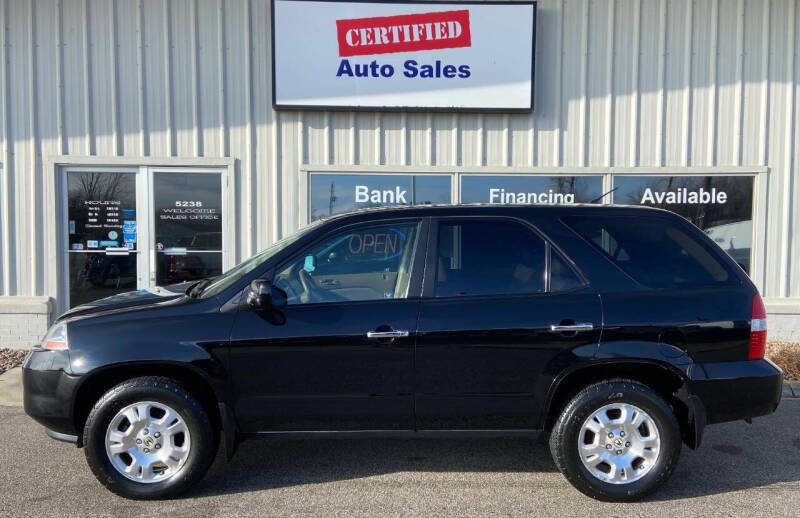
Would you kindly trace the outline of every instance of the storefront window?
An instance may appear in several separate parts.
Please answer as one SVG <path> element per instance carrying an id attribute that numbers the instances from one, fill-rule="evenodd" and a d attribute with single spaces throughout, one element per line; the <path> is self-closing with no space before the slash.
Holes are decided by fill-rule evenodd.
<path id="1" fill-rule="evenodd" d="M 343 174 L 311 174 L 310 179 L 310 220 L 313 221 L 321 218 L 365 208 L 387 206 L 403 206 L 451 203 L 451 177 L 447 175 Z"/>
<path id="2" fill-rule="evenodd" d="M 563 204 L 600 202 L 602 194 L 602 176 L 548 176 L 516 175 L 463 175 L 461 181 L 461 203 L 518 204 Z"/>
<path id="3" fill-rule="evenodd" d="M 754 178 L 749 176 L 616 176 L 614 180 L 614 188 L 613 199 L 615 204 L 644 205 L 666 209 L 681 215 L 696 225 L 737 261 L 744 270 L 749 272 L 752 236 L 753 188 Z"/>
<path id="4" fill-rule="evenodd" d="M 155 241 L 157 257 L 156 268 L 156 278 L 158 286 L 215 276 L 222 272 L 222 213 L 221 180 L 219 174 L 166 172 L 153 174 L 153 187 L 155 202 Z"/>

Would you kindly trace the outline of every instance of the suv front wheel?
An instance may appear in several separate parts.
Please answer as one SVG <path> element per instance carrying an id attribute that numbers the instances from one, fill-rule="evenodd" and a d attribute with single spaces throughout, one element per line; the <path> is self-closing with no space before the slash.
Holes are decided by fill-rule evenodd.
<path id="1" fill-rule="evenodd" d="M 573 486 L 590 497 L 608 501 L 636 501 L 651 493 L 663 485 L 670 476 L 677 462 L 681 447 L 681 437 L 678 423 L 670 406 L 652 389 L 636 381 L 614 379 L 600 382 L 583 389 L 565 407 L 554 426 L 550 438 L 550 449 L 557 467 Z"/>
<path id="2" fill-rule="evenodd" d="M 95 404 L 87 419 L 84 432 L 85 454 L 89 465 L 98 480 L 110 490 L 124 497 L 138 499 L 152 499 L 173 497 L 183 492 L 201 479 L 214 459 L 217 441 L 208 415 L 200 402 L 176 382 L 168 378 L 156 377 L 141 377 L 125 381 L 106 392 Z"/>

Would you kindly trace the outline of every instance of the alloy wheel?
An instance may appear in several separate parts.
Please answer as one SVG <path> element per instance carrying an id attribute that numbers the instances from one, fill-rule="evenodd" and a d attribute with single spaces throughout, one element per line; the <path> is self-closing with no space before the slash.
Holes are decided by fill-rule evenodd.
<path id="1" fill-rule="evenodd" d="M 654 420 L 639 407 L 625 403 L 613 403 L 602 407 L 590 415 L 584 422 L 580 430 L 578 444 L 578 452 L 585 468 L 596 478 L 605 482 L 615 484 L 628 484 L 640 479 L 648 473 L 656 463 L 661 449 L 661 441 L 658 428 Z"/>
<path id="2" fill-rule="evenodd" d="M 191 444 L 189 431 L 185 421 L 179 413 L 166 404 L 150 401 L 144 401 L 131 404 L 121 409 L 111 421 L 106 432 L 105 449 L 111 463 L 118 472 L 130 480 L 142 483 L 152 483 L 164 481 L 172 477 L 182 469 L 189 455 Z"/>

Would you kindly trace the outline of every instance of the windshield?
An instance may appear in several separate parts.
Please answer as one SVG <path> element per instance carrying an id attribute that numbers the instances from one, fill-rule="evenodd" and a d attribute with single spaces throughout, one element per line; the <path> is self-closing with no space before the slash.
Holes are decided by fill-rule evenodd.
<path id="1" fill-rule="evenodd" d="M 224 274 L 214 279 L 200 294 L 200 298 L 209 298 L 215 296 L 234 284 L 244 277 L 268 259 L 296 241 L 307 232 L 320 224 L 322 220 L 317 220 L 309 225 L 283 238 L 256 255 L 239 264 Z"/>

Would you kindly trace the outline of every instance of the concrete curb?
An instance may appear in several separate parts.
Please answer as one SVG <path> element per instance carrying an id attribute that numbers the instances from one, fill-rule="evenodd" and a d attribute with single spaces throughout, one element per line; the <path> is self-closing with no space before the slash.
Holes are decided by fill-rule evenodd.
<path id="1" fill-rule="evenodd" d="M 22 369 L 19 367 L 15 367 L 0 375 L 0 405 L 5 406 L 23 406 L 22 376 Z"/>
<path id="2" fill-rule="evenodd" d="M 788 382 L 784 382 L 783 397 L 796 398 L 800 398 L 800 382 L 796 381 L 790 381 L 792 382 L 786 381 Z"/>

